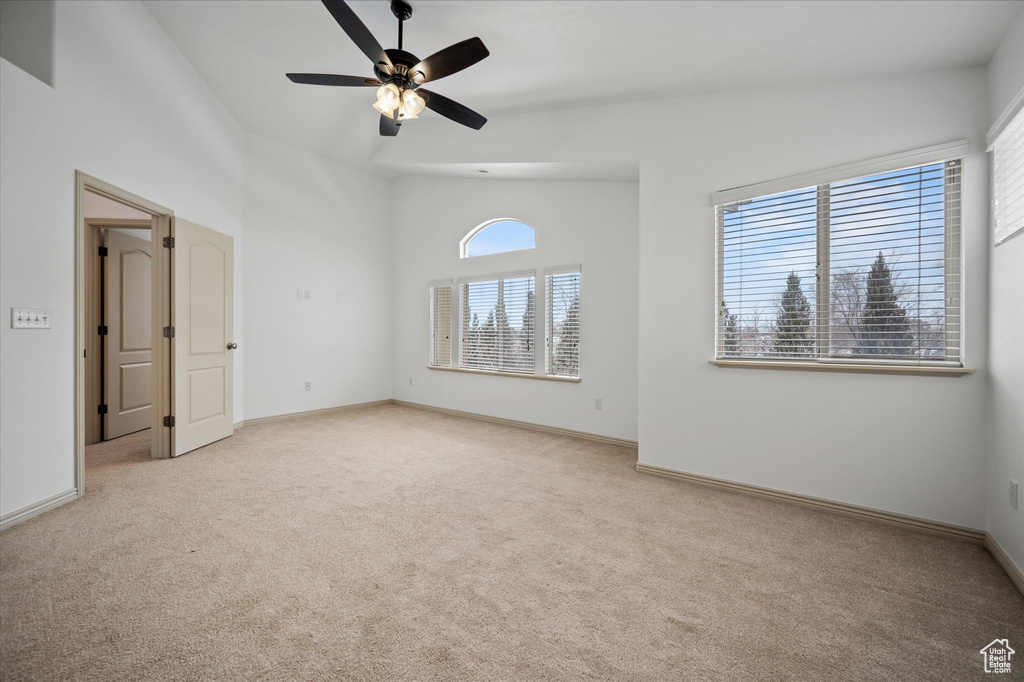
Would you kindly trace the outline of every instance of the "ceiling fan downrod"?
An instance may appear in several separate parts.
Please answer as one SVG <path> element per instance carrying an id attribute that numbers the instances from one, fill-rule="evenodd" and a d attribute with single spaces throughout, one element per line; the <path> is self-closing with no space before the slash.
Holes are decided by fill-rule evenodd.
<path id="1" fill-rule="evenodd" d="M 412 6 L 403 0 L 392 0 L 391 5 L 391 10 L 394 15 L 399 20 L 398 37 L 398 50 L 403 49 L 403 33 L 404 21 L 411 18 L 412 14 Z"/>

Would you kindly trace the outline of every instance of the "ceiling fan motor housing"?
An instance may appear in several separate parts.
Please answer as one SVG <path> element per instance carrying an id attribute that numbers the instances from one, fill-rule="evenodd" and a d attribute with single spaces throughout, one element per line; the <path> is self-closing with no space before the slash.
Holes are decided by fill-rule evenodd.
<path id="1" fill-rule="evenodd" d="M 374 75 L 383 82 L 395 82 L 403 87 L 416 88 L 420 84 L 413 81 L 408 74 L 410 68 L 422 61 L 410 52 L 399 49 L 392 48 L 384 50 L 395 67 L 394 72 L 381 71 L 381 64 L 374 64 Z"/>

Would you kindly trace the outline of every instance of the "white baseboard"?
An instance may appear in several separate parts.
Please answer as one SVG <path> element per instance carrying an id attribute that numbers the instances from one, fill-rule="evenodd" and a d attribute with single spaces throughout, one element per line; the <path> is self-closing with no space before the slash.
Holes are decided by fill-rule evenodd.
<path id="1" fill-rule="evenodd" d="M 990 533 L 985 532 L 985 547 L 993 556 L 1020 592 L 1024 595 L 1024 571 L 1013 560 Z"/>
<path id="2" fill-rule="evenodd" d="M 56 508 L 79 497 L 77 488 L 73 488 L 0 517 L 0 531 L 4 530 L 38 515 Z"/>
<path id="3" fill-rule="evenodd" d="M 456 416 L 523 428 L 559 435 L 633 448 L 639 447 L 637 441 L 549 426 L 468 412 L 399 400 L 392 400 L 395 405 L 437 412 Z"/>
<path id="4" fill-rule="evenodd" d="M 283 414 L 243 420 L 234 424 L 235 429 L 241 428 L 245 426 L 282 420 L 313 416 L 321 415 L 351 410 L 392 404 L 392 399 L 384 399 L 382 400 L 339 406 L 314 410 Z"/>
<path id="5" fill-rule="evenodd" d="M 702 475 L 679 471 L 650 464 L 638 463 L 636 468 L 639 472 L 776 500 L 788 503 L 811 507 L 891 525 L 957 539 L 985 547 L 1008 576 L 1017 589 L 1024 595 L 1024 574 L 991 534 L 986 531 L 845 503 Z"/>
<path id="6" fill-rule="evenodd" d="M 765 487 L 680 471 L 648 464 L 638 463 L 636 469 L 641 472 L 773 499 L 789 503 L 817 508 L 888 524 L 954 538 L 981 545 L 985 544 L 985 531 L 846 503 L 829 500 Z"/>

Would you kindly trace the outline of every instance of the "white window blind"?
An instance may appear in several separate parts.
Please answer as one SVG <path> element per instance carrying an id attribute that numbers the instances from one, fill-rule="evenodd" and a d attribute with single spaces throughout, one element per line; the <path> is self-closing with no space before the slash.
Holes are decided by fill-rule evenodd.
<path id="1" fill-rule="evenodd" d="M 535 370 L 534 323 L 535 309 L 534 292 L 535 276 L 531 273 L 461 282 L 460 368 L 524 374 L 533 374 Z"/>
<path id="2" fill-rule="evenodd" d="M 436 367 L 451 367 L 452 359 L 452 345 L 451 341 L 453 301 L 453 285 L 449 282 L 441 284 L 434 284 L 429 287 L 429 309 L 430 341 L 428 365 Z"/>
<path id="3" fill-rule="evenodd" d="M 995 242 L 998 245 L 1024 229 L 1024 110 L 1020 110 L 992 144 L 993 160 L 993 207 Z"/>
<path id="4" fill-rule="evenodd" d="M 716 206 L 717 242 L 716 356 L 721 359 L 864 361 L 898 364 L 960 364 L 960 206 L 961 162 L 956 159 L 853 178 Z"/>
<path id="5" fill-rule="evenodd" d="M 580 367 L 580 287 L 581 275 L 579 267 L 547 273 L 545 286 L 546 296 L 546 374 L 554 376 L 579 377 Z"/>

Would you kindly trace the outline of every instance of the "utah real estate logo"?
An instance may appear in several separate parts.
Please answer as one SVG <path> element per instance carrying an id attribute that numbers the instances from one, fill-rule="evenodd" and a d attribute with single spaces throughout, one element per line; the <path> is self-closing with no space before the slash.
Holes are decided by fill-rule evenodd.
<path id="1" fill-rule="evenodd" d="M 1010 657 L 1016 652 L 1009 647 L 1008 639 L 996 639 L 980 650 L 984 658 L 984 669 L 985 673 L 1011 673 L 1011 666 Z"/>

